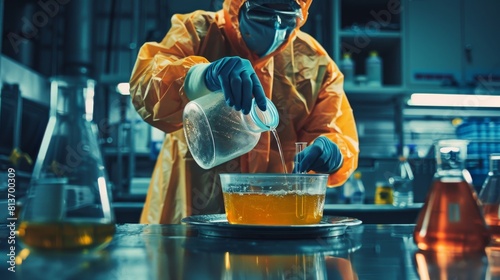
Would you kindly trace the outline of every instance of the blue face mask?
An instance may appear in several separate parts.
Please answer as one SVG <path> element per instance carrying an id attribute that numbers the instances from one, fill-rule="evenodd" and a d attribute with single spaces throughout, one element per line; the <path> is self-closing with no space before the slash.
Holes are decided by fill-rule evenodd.
<path id="1" fill-rule="evenodd" d="M 289 11 L 283 12 L 277 11 L 258 5 L 253 5 L 246 2 L 240 11 L 239 19 L 240 31 L 245 42 L 248 48 L 260 57 L 262 57 L 274 51 L 286 41 L 291 32 L 295 29 L 297 21 L 297 17 L 301 15 L 294 11 Z"/>

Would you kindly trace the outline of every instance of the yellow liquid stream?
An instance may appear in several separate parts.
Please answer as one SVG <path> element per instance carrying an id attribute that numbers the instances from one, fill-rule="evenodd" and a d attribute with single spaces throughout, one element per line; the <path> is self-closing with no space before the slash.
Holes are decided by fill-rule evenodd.
<path id="1" fill-rule="evenodd" d="M 288 173 L 285 161 L 284 156 L 282 149 L 281 143 L 278 135 L 276 129 L 271 129 L 271 130 L 277 143 L 278 150 L 280 155 L 280 158 L 282 163 L 283 169 L 283 173 Z"/>
<path id="2" fill-rule="evenodd" d="M 115 224 L 90 223 L 86 222 L 78 223 L 64 223 L 60 222 L 38 223 L 22 222 L 18 228 L 19 236 L 25 245 L 33 249 L 71 251 L 83 251 L 97 249 L 104 247 L 111 241 L 115 232 Z"/>
<path id="3" fill-rule="evenodd" d="M 318 224 L 323 216 L 323 210 L 325 199 L 325 195 L 302 194 L 294 193 L 280 194 L 244 193 L 223 193 L 226 215 L 229 223 L 234 224 L 271 225 L 295 225 Z"/>

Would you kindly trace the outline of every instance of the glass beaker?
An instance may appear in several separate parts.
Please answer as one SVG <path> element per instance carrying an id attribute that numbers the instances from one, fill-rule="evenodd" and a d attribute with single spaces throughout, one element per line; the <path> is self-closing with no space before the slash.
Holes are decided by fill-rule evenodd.
<path id="1" fill-rule="evenodd" d="M 437 168 L 430 191 L 419 214 L 413 235 L 418 248 L 422 250 L 447 252 L 452 253 L 462 253 L 483 251 L 489 240 L 489 235 L 480 210 L 478 197 L 471 184 L 472 180 L 470 174 L 465 168 L 468 140 L 439 140 L 435 145 Z"/>
<path id="2" fill-rule="evenodd" d="M 241 112 L 234 109 L 226 104 L 224 96 L 221 92 L 217 92 L 200 97 L 191 101 L 185 106 L 183 113 L 183 124 L 185 136 L 188 144 L 189 149 L 193 157 L 200 167 L 208 169 L 228 161 L 244 154 L 248 152 L 254 148 L 260 138 L 262 132 L 274 130 L 277 126 L 279 121 L 279 117 L 278 112 L 272 101 L 267 98 L 266 111 L 261 111 L 253 99 L 250 113 L 246 115 Z"/>
<path id="3" fill-rule="evenodd" d="M 51 79 L 50 117 L 33 171 L 25 207 L 22 210 L 19 236 L 25 245 L 33 249 L 85 251 L 102 247 L 111 241 L 115 231 L 114 217 L 109 198 L 107 176 L 97 138 L 97 131 L 92 121 L 93 99 L 95 82 L 89 79 L 65 77 Z"/>
<path id="4" fill-rule="evenodd" d="M 485 221 L 488 226 L 489 231 L 493 242 L 499 245 L 500 241 L 500 208 L 499 210 L 500 202 L 500 154 L 491 154 L 489 159 L 490 161 L 490 169 L 487 177 L 482 186 L 479 196 L 479 198 L 482 203 L 482 208 Z"/>

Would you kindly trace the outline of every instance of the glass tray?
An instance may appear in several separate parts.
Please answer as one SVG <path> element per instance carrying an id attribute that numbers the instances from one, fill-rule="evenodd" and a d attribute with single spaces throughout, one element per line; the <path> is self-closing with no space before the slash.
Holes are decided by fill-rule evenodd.
<path id="1" fill-rule="evenodd" d="M 225 214 L 211 214 L 209 215 L 196 215 L 183 218 L 182 222 L 196 227 L 200 235 L 214 237 L 239 238 L 252 238 L 259 239 L 263 238 L 270 239 L 298 239 L 311 238 L 330 237 L 343 235 L 346 231 L 347 227 L 351 226 L 360 225 L 363 221 L 354 218 L 339 216 L 324 216 L 319 224 L 307 225 L 274 226 L 254 225 L 239 225 L 229 224 Z"/>

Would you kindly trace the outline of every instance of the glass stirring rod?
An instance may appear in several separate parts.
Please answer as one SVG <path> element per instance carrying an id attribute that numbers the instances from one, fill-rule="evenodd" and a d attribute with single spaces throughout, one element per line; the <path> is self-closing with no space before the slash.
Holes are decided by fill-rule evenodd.
<path id="1" fill-rule="evenodd" d="M 295 170 L 299 170 L 300 164 L 300 163 L 302 160 L 302 155 L 299 153 L 302 152 L 307 146 L 307 142 L 296 142 L 295 145 L 296 150 L 295 153 L 296 157 L 295 158 Z M 300 173 L 304 174 L 306 173 L 305 171 L 301 172 L 295 171 L 300 174 Z"/>

